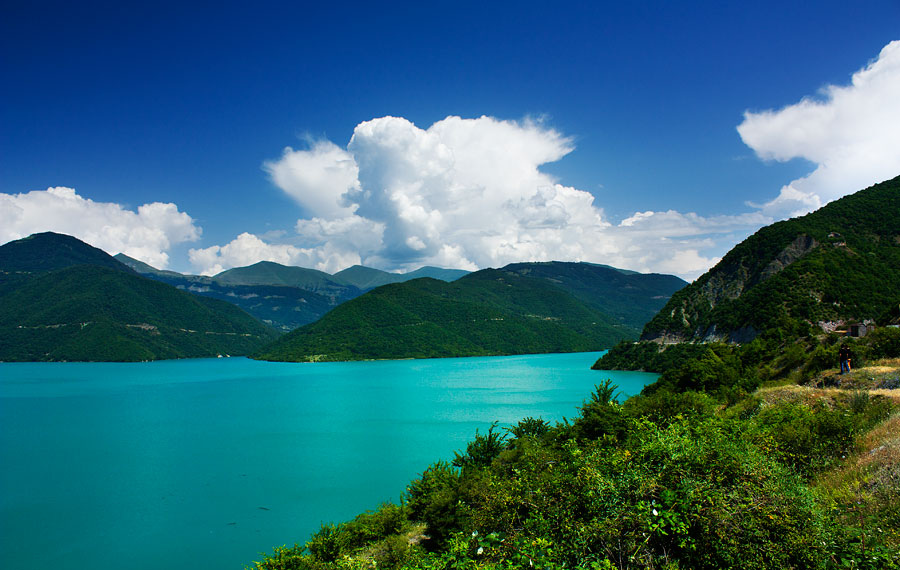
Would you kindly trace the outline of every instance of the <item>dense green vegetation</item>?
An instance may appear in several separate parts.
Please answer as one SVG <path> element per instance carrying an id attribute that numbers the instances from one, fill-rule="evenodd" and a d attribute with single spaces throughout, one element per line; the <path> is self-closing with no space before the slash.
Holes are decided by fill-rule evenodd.
<path id="1" fill-rule="evenodd" d="M 712 269 L 689 286 L 676 293 L 666 305 L 644 328 L 642 339 L 706 340 L 714 339 L 746 342 L 762 331 L 784 327 L 787 321 L 812 324 L 828 321 L 859 321 L 878 318 L 897 301 L 897 292 L 900 288 L 900 181 L 899 177 L 835 201 L 813 213 L 765 227 L 736 246 Z"/>
<path id="2" fill-rule="evenodd" d="M 454 280 L 469 272 L 464 271 L 424 267 L 416 271 L 404 274 L 391 273 L 367 267 L 355 266 L 332 275 L 316 270 L 287 266 L 269 262 L 262 262 L 246 267 L 230 269 L 212 277 L 182 274 L 171 271 L 162 271 L 120 253 L 115 258 L 134 270 L 146 276 L 198 295 L 219 299 L 236 305 L 260 320 L 286 333 L 318 319 L 339 304 L 349 300 L 377 286 L 427 276 L 449 281 Z"/>
<path id="3" fill-rule="evenodd" d="M 334 298 L 298 287 L 271 285 L 233 285 L 223 284 L 210 277 L 189 275 L 157 270 L 130 260 L 127 264 L 148 277 L 202 297 L 209 297 L 233 304 L 267 324 L 283 332 L 288 332 L 303 325 L 313 322 L 335 307 L 337 302 Z M 123 259 L 121 253 L 116 259 Z"/>
<path id="4" fill-rule="evenodd" d="M 0 296 L 0 360 L 11 361 L 61 360 L 76 361 L 136 361 L 157 359 L 246 354 L 277 338 L 277 333 L 231 304 L 194 296 L 174 289 L 167 285 L 107 268 L 83 265 L 39 275 Z"/>
<path id="5" fill-rule="evenodd" d="M 393 273 L 363 266 L 356 265 L 333 274 L 333 277 L 355 286 L 364 291 L 388 284 L 404 282 L 414 279 L 425 277 L 451 282 L 469 273 L 468 271 L 455 269 L 446 269 L 426 266 L 407 273 Z"/>
<path id="6" fill-rule="evenodd" d="M 233 285 L 270 285 L 300 288 L 337 299 L 346 300 L 356 297 L 361 293 L 359 289 L 327 273 L 312 269 L 293 266 L 287 266 L 268 261 L 262 261 L 249 266 L 229 269 L 215 275 L 212 279 L 220 284 Z"/>
<path id="7" fill-rule="evenodd" d="M 769 330 L 743 345 L 723 343 L 687 343 L 664 345 L 653 342 L 620 343 L 601 357 L 591 368 L 599 370 L 640 370 L 660 373 L 662 378 L 650 389 L 707 390 L 713 385 L 717 391 L 744 394 L 757 388 L 760 384 L 777 380 L 797 384 L 806 384 L 819 376 L 821 372 L 838 366 L 838 352 L 841 344 L 849 346 L 854 356 L 854 366 L 864 366 L 873 361 L 900 355 L 900 329 L 882 327 L 862 338 L 850 338 L 834 333 L 817 333 L 813 327 L 796 327 Z"/>
<path id="8" fill-rule="evenodd" d="M 685 281 L 672 275 L 654 274 L 643 274 L 590 263 L 544 262 L 516 263 L 506 266 L 502 270 L 526 276 L 544 279 L 564 289 L 578 299 L 618 320 L 626 326 L 640 329 L 662 308 L 672 295 L 687 285 Z"/>
<path id="9" fill-rule="evenodd" d="M 740 362 L 726 345 L 715 345 L 695 359 L 684 358 L 680 371 L 620 404 L 609 381 L 599 385 L 572 419 L 555 425 L 531 417 L 502 430 L 495 425 L 476 436 L 450 463 L 435 462 L 408 486 L 399 504 L 386 504 L 345 523 L 325 525 L 303 545 L 279 548 L 255 564 L 256 569 L 413 568 L 709 568 L 900 568 L 900 488 L 896 480 L 900 457 L 900 442 L 893 431 L 900 422 L 897 406 L 884 396 L 848 391 L 779 395 L 778 390 L 736 393 L 745 380 L 724 370 L 758 369 L 760 362 Z M 857 342 L 856 349 L 867 357 L 900 355 L 900 330 Z M 797 370 L 814 369 L 818 357 L 812 352 L 798 359 Z M 895 456 L 883 461 L 870 458 L 887 447 Z"/>
<path id="10" fill-rule="evenodd" d="M 598 386 L 572 419 L 554 425 L 529 417 L 512 426 L 480 433 L 450 463 L 436 462 L 410 484 L 398 505 L 388 504 L 343 523 L 325 525 L 304 544 L 278 548 L 255 564 L 255 569 L 424 568 L 542 568 L 777 569 L 900 568 L 900 395 L 900 328 L 881 328 L 858 340 L 823 331 L 818 321 L 879 318 L 882 323 L 897 321 L 897 292 L 900 281 L 900 178 L 836 202 L 811 215 L 765 228 L 732 250 L 715 268 L 675 296 L 644 329 L 644 338 L 741 341 L 668 344 L 621 342 L 597 363 L 596 368 L 641 369 L 662 373 L 658 381 L 621 404 L 608 380 Z M 845 342 L 852 348 L 854 367 L 881 364 L 843 377 L 837 374 L 838 348 Z"/>
<path id="11" fill-rule="evenodd" d="M 56 234 L 41 234 L 0 247 L 0 359 L 4 361 L 134 361 L 156 359 L 246 354 L 275 339 L 278 333 L 229 303 L 194 296 L 162 283 L 141 277 L 103 252 L 70 237 Z"/>
<path id="12" fill-rule="evenodd" d="M 132 271 L 100 249 L 91 246 L 71 236 L 50 232 L 45 232 L 32 235 L 22 239 L 9 242 L 0 246 L 0 270 L 7 274 L 30 274 L 47 271 L 62 269 L 76 265 L 94 265 L 131 273 Z"/>
<path id="13" fill-rule="evenodd" d="M 450 283 L 426 278 L 381 287 L 336 308 L 318 321 L 286 335 L 259 353 L 257 357 L 270 360 L 298 361 L 418 358 L 599 350 L 631 335 L 636 335 L 636 331 L 617 323 L 614 319 L 580 301 L 549 281 L 500 270 L 482 270 Z"/>

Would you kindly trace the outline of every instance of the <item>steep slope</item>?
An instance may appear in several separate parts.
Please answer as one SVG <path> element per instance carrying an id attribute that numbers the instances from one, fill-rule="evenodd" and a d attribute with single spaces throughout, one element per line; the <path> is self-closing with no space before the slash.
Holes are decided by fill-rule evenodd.
<path id="1" fill-rule="evenodd" d="M 316 322 L 298 329 L 262 350 L 257 356 L 262 359 L 296 361 L 439 357 L 598 350 L 610 346 L 634 332 L 608 316 L 580 301 L 550 282 L 500 270 L 481 270 L 450 283 L 428 278 L 383 286 L 338 307 Z"/>
<path id="2" fill-rule="evenodd" d="M 718 264 L 692 284 L 678 292 L 644 328 L 641 339 L 671 342 L 721 340 L 741 342 L 754 338 L 762 331 L 793 323 L 805 323 L 826 329 L 834 324 L 878 318 L 896 301 L 900 283 L 900 181 L 899 177 L 835 201 L 813 213 L 763 228 L 733 248 Z"/>
<path id="3" fill-rule="evenodd" d="M 71 237 L 54 234 L 19 240 L 0 247 L 0 356 L 0 360 L 93 360 L 125 361 L 208 356 L 220 354 L 247 354 L 277 337 L 278 333 L 231 304 L 196 297 L 165 284 L 139 276 L 103 252 Z M 43 258 L 51 261 L 35 263 L 28 260 Z M 17 269 L 23 267 L 39 268 L 33 271 Z"/>

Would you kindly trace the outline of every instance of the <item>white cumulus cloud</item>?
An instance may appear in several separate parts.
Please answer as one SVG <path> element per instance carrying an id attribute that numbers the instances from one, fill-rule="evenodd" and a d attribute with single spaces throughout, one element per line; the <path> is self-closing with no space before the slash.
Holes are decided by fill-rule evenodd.
<path id="1" fill-rule="evenodd" d="M 290 147 L 285 148 L 279 160 L 265 162 L 263 166 L 272 178 L 273 182 L 314 216 L 345 216 L 353 212 L 344 202 L 343 195 L 347 192 L 358 187 L 358 168 L 351 154 L 329 141 L 324 140 L 312 142 L 309 150 L 295 150 Z"/>
<path id="2" fill-rule="evenodd" d="M 286 265 L 294 265 L 310 267 L 315 258 L 315 252 L 286 244 L 272 244 L 251 233 L 244 232 L 227 244 L 223 246 L 216 245 L 205 248 L 193 248 L 189 250 L 189 260 L 199 273 L 205 275 L 213 275 L 229 268 L 251 265 L 260 261 L 270 261 Z"/>
<path id="3" fill-rule="evenodd" d="M 793 216 L 811 211 L 832 200 L 900 174 L 900 47 L 900 41 L 893 41 L 884 47 L 876 59 L 854 74 L 848 86 L 825 86 L 817 97 L 810 97 L 781 109 L 746 113 L 738 131 L 743 140 L 761 159 L 786 161 L 796 158 L 804 158 L 816 164 L 815 170 L 807 176 L 785 185 L 776 198 L 757 207 L 767 214 L 777 217 Z"/>
<path id="4" fill-rule="evenodd" d="M 471 269 L 502 266 L 511 262 L 558 260 L 598 262 L 641 271 L 665 271 L 693 279 L 714 263 L 734 241 L 772 219 L 760 213 L 713 217 L 673 212 L 642 212 L 617 224 L 608 221 L 591 193 L 564 185 L 540 169 L 544 165 L 559 160 L 575 149 L 571 139 L 535 120 L 509 121 L 488 117 L 469 119 L 451 116 L 424 129 L 403 118 L 387 116 L 359 123 L 345 149 L 329 141 L 310 141 L 308 150 L 285 149 L 281 157 L 264 164 L 275 184 L 302 206 L 309 217 L 299 218 L 289 244 L 273 244 L 247 232 L 226 245 L 190 250 L 191 261 L 198 272 L 208 274 L 265 259 L 333 272 L 358 263 L 390 270 L 409 270 L 425 265 Z"/>
<path id="5" fill-rule="evenodd" d="M 0 193 L 0 242 L 4 243 L 36 233 L 50 231 L 71 235 L 112 254 L 121 252 L 159 268 L 167 268 L 169 260 L 168 252 L 174 244 L 199 240 L 201 230 L 189 215 L 179 211 L 175 204 L 156 202 L 139 206 L 136 212 L 124 208 L 116 203 L 98 202 L 82 197 L 72 188 L 56 187 L 43 190 L 17 194 Z"/>

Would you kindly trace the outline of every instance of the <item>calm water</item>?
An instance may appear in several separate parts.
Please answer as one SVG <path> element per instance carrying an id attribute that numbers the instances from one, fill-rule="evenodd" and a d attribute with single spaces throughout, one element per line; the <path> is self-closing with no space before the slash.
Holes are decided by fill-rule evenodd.
<path id="1" fill-rule="evenodd" d="M 396 501 L 408 482 L 435 460 L 451 458 L 480 429 L 483 433 L 495 419 L 505 426 L 531 415 L 553 421 L 572 416 L 597 383 L 610 376 L 625 394 L 635 394 L 656 375 L 588 370 L 598 353 L 354 363 L 292 364 L 233 359 L 166 361 L 140 364 L 0 363 L 0 557 L 3 567 L 62 570 L 96 568 L 166 569 L 197 568 L 240 569 L 276 545 L 301 543 L 324 522 L 345 520 L 386 500 Z"/>

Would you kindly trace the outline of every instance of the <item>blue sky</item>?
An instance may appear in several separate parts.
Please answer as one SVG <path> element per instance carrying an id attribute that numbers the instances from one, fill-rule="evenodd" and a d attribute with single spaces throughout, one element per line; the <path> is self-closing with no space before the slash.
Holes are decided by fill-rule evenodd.
<path id="1" fill-rule="evenodd" d="M 6 3 L 0 21 L 3 82 L 0 116 L 0 242 L 48 229 L 76 235 L 112 253 L 123 251 L 160 267 L 204 274 L 264 259 L 334 271 L 355 263 L 403 271 L 425 264 L 472 268 L 543 259 L 581 260 L 696 278 L 739 240 L 763 225 L 813 208 L 900 172 L 900 43 L 900 2 L 868 2 L 548 3 L 544 2 L 286 3 Z"/>

